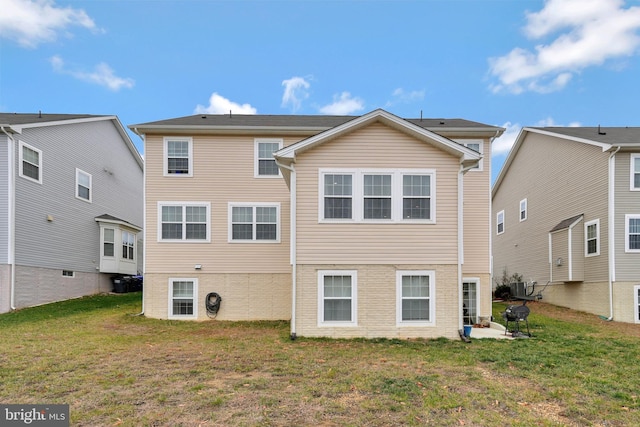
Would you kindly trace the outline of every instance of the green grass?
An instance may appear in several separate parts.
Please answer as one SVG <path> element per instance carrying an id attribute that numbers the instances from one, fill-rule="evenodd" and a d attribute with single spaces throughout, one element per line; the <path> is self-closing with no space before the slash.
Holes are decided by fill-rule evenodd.
<path id="1" fill-rule="evenodd" d="M 428 425 L 505 426 L 618 426 L 639 425 L 640 327 L 603 321 L 594 316 L 542 304 L 532 304 L 529 319 L 534 338 L 514 340 L 473 340 L 470 345 L 457 340 L 371 340 L 289 339 L 289 322 L 187 322 L 154 320 L 135 315 L 141 311 L 140 293 L 91 297 L 37 307 L 0 315 L 0 401 L 4 403 L 69 403 L 72 425 L 93 426 L 215 426 L 279 426 L 302 425 L 346 426 Z M 499 319 L 505 305 L 495 303 L 494 316 Z"/>

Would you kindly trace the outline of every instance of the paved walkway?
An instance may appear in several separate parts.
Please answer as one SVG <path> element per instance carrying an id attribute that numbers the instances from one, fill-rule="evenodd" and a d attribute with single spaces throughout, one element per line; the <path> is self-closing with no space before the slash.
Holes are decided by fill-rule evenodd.
<path id="1" fill-rule="evenodd" d="M 492 321 L 489 328 L 472 328 L 470 338 L 473 339 L 482 339 L 486 338 L 499 339 L 514 339 L 511 335 L 511 333 L 505 333 L 505 327 L 500 324 Z"/>

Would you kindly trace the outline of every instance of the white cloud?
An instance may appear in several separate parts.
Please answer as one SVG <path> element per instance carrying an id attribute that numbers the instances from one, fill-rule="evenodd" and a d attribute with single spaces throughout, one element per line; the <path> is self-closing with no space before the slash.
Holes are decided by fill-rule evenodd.
<path id="1" fill-rule="evenodd" d="M 527 14 L 527 23 L 523 30 L 530 39 L 539 39 L 554 36 L 547 44 L 542 43 L 535 46 L 534 51 L 517 47 L 504 56 L 490 59 L 490 71 L 500 82 L 491 86 L 494 92 L 507 91 L 513 93 L 519 93 L 526 91 L 545 93 L 559 90 L 566 86 L 575 74 L 588 67 L 600 65 L 609 59 L 634 55 L 640 50 L 640 7 L 624 8 L 624 0 L 547 0 L 541 11 Z"/>
<path id="2" fill-rule="evenodd" d="M 302 100 L 307 99 L 309 96 L 308 90 L 310 87 L 310 83 L 302 77 L 292 77 L 291 79 L 285 80 L 281 83 L 285 88 L 282 100 L 282 108 L 290 105 L 293 112 L 299 110 L 301 106 Z"/>
<path id="3" fill-rule="evenodd" d="M 320 108 L 320 113 L 331 115 L 348 115 L 360 111 L 364 108 L 364 101 L 359 98 L 353 98 L 349 92 L 343 92 L 339 95 L 334 95 L 333 99 L 333 103 Z"/>
<path id="4" fill-rule="evenodd" d="M 241 105 L 231 101 L 214 92 L 209 99 L 209 105 L 205 106 L 198 104 L 193 112 L 196 114 L 225 114 L 231 112 L 234 114 L 247 114 L 252 115 L 257 113 L 257 109 L 248 104 L 243 104 Z"/>
<path id="5" fill-rule="evenodd" d="M 492 157 L 500 157 L 505 155 L 510 151 L 518 136 L 522 127 L 519 123 L 506 122 L 502 126 L 506 130 L 500 137 L 495 139 L 492 143 Z M 547 117 L 547 118 L 540 120 L 534 124 L 527 126 L 538 127 L 577 127 L 581 126 L 581 122 L 572 122 L 567 125 L 557 124 L 552 117 Z"/>
<path id="6" fill-rule="evenodd" d="M 40 43 L 56 40 L 59 33 L 68 34 L 67 28 L 74 26 L 82 27 L 94 31 L 99 31 L 94 21 L 88 16 L 84 10 L 70 7 L 58 7 L 53 0 L 0 0 L 0 37 L 15 40 L 24 47 L 35 47 Z"/>
<path id="7" fill-rule="evenodd" d="M 132 88 L 136 82 L 130 78 L 122 78 L 115 75 L 113 70 L 107 63 L 100 63 L 95 66 L 93 71 L 89 72 L 78 70 L 71 70 L 66 67 L 62 58 L 56 55 L 49 59 L 54 70 L 59 73 L 69 75 L 79 80 L 98 85 L 103 86 L 113 91 L 118 91 L 123 88 Z"/>
<path id="8" fill-rule="evenodd" d="M 498 138 L 493 141 L 491 145 L 491 149 L 492 157 L 500 156 L 505 154 L 509 152 L 515 141 L 521 129 L 521 125 L 518 123 L 505 122 L 502 126 L 506 131 Z"/>
<path id="9" fill-rule="evenodd" d="M 386 106 L 389 107 L 400 103 L 404 104 L 423 100 L 425 94 L 424 90 L 420 91 L 415 91 L 417 90 L 407 92 L 402 88 L 396 88 L 392 93 L 392 99 L 386 103 Z"/>

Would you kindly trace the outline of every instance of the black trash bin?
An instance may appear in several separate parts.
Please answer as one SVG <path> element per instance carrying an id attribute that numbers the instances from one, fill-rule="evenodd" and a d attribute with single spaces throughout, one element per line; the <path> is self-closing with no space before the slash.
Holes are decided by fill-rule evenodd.
<path id="1" fill-rule="evenodd" d="M 113 292 L 116 293 L 124 293 L 129 292 L 127 288 L 128 284 L 124 277 L 116 276 L 118 277 L 112 277 L 113 288 Z"/>
<path id="2" fill-rule="evenodd" d="M 143 276 L 139 275 L 135 276 L 131 276 L 130 278 L 130 282 L 129 287 L 130 292 L 137 292 L 142 291 L 143 281 Z"/>

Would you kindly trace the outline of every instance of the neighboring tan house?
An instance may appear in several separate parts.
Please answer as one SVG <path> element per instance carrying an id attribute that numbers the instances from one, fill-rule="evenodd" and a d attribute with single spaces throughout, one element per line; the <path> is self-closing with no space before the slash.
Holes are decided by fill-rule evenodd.
<path id="1" fill-rule="evenodd" d="M 463 304 L 472 323 L 491 316 L 490 237 L 490 164 L 490 143 L 504 129 L 459 119 L 403 119 L 379 109 L 362 116 L 199 115 L 129 126 L 145 141 L 145 266 L 144 313 L 155 318 L 206 320 L 208 315 L 222 320 L 291 319 L 291 335 L 345 337 L 457 337 L 463 321 Z M 208 313 L 205 302 L 213 291 L 223 298 L 218 313 Z"/>
<path id="2" fill-rule="evenodd" d="M 528 293 L 541 293 L 543 300 L 558 305 L 595 314 L 611 320 L 640 323 L 640 128 L 616 127 L 546 127 L 542 128 L 524 128 L 519 135 L 494 185 L 492 193 L 493 227 L 493 278 L 501 278 L 504 271 L 521 274 L 525 282 L 538 282 L 534 290 L 529 287 Z"/>
<path id="3" fill-rule="evenodd" d="M 58 114 L 24 114 L 0 113 L 0 223 L 0 312 L 112 290 L 111 277 L 118 274 L 131 275 L 141 271 L 138 236 L 143 220 L 143 161 L 117 116 Z"/>

